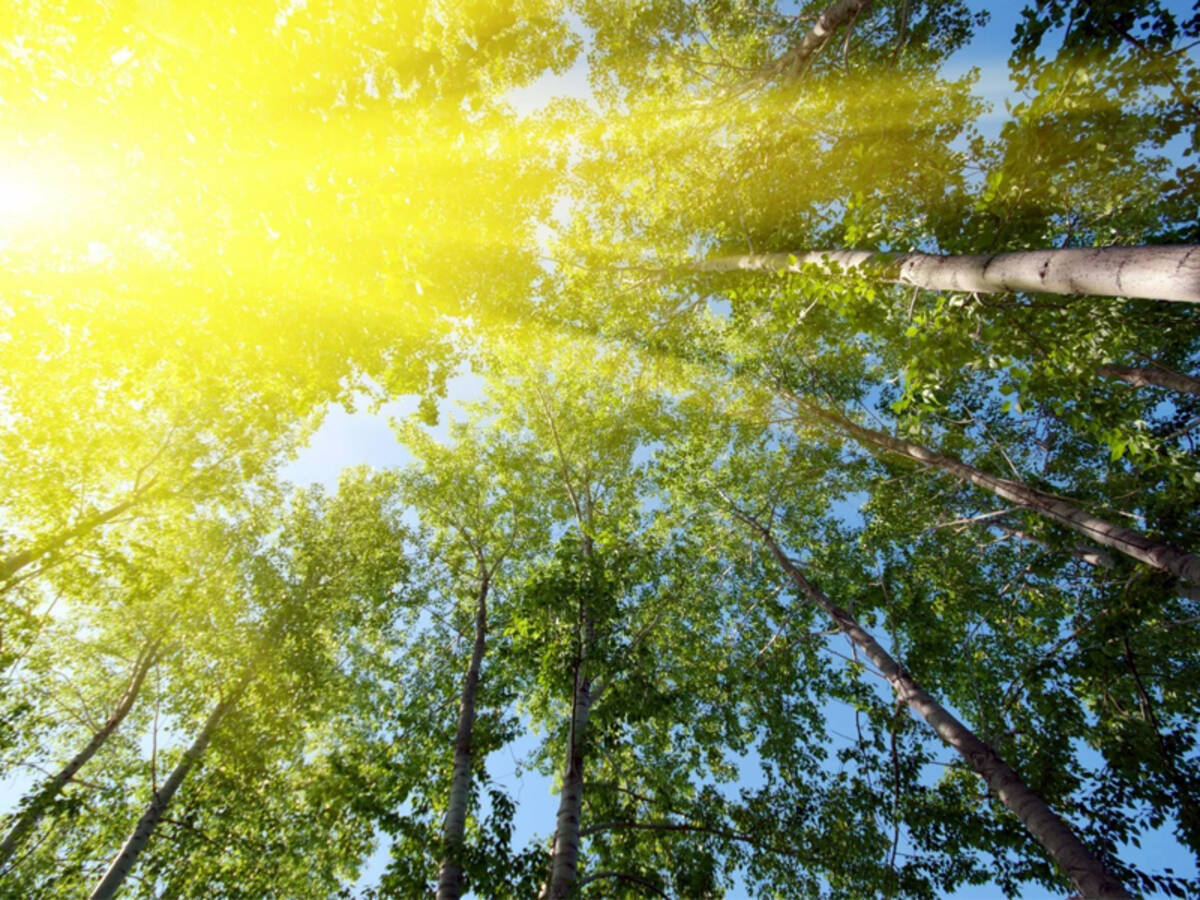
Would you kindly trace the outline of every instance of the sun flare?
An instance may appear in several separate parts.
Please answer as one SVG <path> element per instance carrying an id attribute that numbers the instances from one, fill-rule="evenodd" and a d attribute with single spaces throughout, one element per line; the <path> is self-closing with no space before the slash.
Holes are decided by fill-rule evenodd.
<path id="1" fill-rule="evenodd" d="M 0 227 L 29 221 L 48 208 L 50 199 L 50 193 L 45 184 L 25 170 L 17 168 L 2 168 L 0 172 Z"/>
<path id="2" fill-rule="evenodd" d="M 920 0 L 0 0 L 0 900 L 252 898 L 671 897 L 1115 897 L 1200 895 L 1200 171 L 1199 20 L 1180 2 Z"/>

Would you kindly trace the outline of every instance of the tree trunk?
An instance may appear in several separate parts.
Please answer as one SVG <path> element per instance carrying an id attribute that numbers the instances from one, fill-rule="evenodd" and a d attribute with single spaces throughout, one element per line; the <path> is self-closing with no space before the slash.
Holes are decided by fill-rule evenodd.
<path id="1" fill-rule="evenodd" d="M 818 17 L 812 28 L 805 35 L 800 42 L 772 64 L 768 70 L 768 76 L 782 76 L 785 81 L 794 81 L 801 76 L 809 60 L 828 40 L 834 31 L 852 21 L 870 8 L 872 0 L 838 0 L 825 9 Z"/>
<path id="2" fill-rule="evenodd" d="M 1157 368 L 1143 368 L 1108 365 L 1097 366 L 1097 373 L 1103 377 L 1120 379 L 1138 387 L 1152 386 L 1184 393 L 1200 395 L 1200 380 L 1184 374 Z"/>
<path id="3" fill-rule="evenodd" d="M 682 271 L 701 272 L 751 271 L 801 272 L 810 267 L 828 272 L 832 267 L 888 281 L 931 290 L 975 293 L 1032 292 L 1193 302 L 1200 302 L 1200 245 L 1179 245 L 1038 250 L 974 255 L 942 256 L 915 252 L 899 254 L 869 251 L 825 251 L 737 255 L 710 259 L 682 266 Z"/>
<path id="4" fill-rule="evenodd" d="M 489 580 L 486 570 L 481 578 L 476 608 L 474 646 L 463 688 L 457 730 L 451 787 L 443 831 L 443 859 L 440 866 L 436 900 L 456 900 L 461 896 L 463 888 L 462 851 L 471 781 L 472 741 L 476 696 L 485 645 Z"/>
<path id="5" fill-rule="evenodd" d="M 218 703 L 202 729 L 173 770 L 161 789 L 156 792 L 128 838 L 91 894 L 89 900 L 107 900 L 115 895 L 130 872 L 186 776 L 203 754 L 217 726 L 236 701 L 239 691 Z"/>
<path id="6" fill-rule="evenodd" d="M 563 900 L 570 895 L 577 878 L 583 790 L 583 741 L 589 718 L 591 702 L 591 685 L 586 674 L 586 661 L 581 655 L 576 661 L 573 694 L 573 705 L 567 755 L 559 806 L 556 818 L 556 828 L 552 853 L 550 881 L 542 896 L 546 900 Z"/>
<path id="7" fill-rule="evenodd" d="M 576 633 L 577 647 L 573 670 L 572 704 L 568 743 L 551 857 L 550 877 L 540 896 L 540 900 L 564 900 L 576 888 L 582 812 L 584 743 L 593 697 L 592 686 L 588 671 L 588 654 L 595 641 L 595 627 L 589 607 L 581 596 L 577 613 Z M 555 421 L 543 394 L 539 391 L 543 410 L 553 436 L 563 484 L 574 511 L 581 538 L 581 550 L 584 561 L 590 564 L 593 556 L 593 499 L 590 481 L 585 477 L 582 492 L 574 487 Z"/>
<path id="8" fill-rule="evenodd" d="M 86 746 L 29 798 L 24 810 L 19 814 L 0 844 L 0 871 L 4 868 L 24 839 L 42 818 L 48 806 L 74 776 L 94 755 L 117 729 L 134 704 L 147 674 L 157 658 L 161 639 L 155 639 L 146 646 L 138 657 L 128 685 L 119 702 L 104 724 L 93 736 Z"/>
<path id="9" fill-rule="evenodd" d="M 581 601 L 578 614 L 577 647 L 573 676 L 572 708 L 567 751 L 552 851 L 550 878 L 540 900 L 565 900 L 576 886 L 581 835 L 582 805 L 584 781 L 584 744 L 593 698 L 592 684 L 588 672 L 588 653 L 595 640 L 594 626 L 587 606 Z M 590 560 L 593 548 L 590 533 L 585 531 L 582 549 L 585 558 Z"/>
<path id="10" fill-rule="evenodd" d="M 1118 551 L 1155 568 L 1172 573 L 1192 584 L 1200 585 L 1200 558 L 1163 542 L 1098 518 L 1066 501 L 1034 489 L 1023 483 L 991 475 L 953 458 L 938 454 L 917 444 L 855 424 L 843 416 L 796 398 L 803 409 L 863 442 L 942 470 L 986 490 L 1004 499 L 1035 511 L 1080 533 L 1090 540 Z"/>
<path id="11" fill-rule="evenodd" d="M 941 705 L 862 628 L 853 617 L 808 581 L 765 528 L 749 516 L 734 513 L 754 528 L 801 593 L 830 616 L 842 632 L 854 642 L 892 685 L 898 698 L 924 719 L 945 743 L 955 749 L 1001 801 L 1025 826 L 1042 845 L 1057 865 L 1069 876 L 1084 898 L 1099 900 L 1132 899 L 1121 883 L 1088 849 L 1074 833 L 995 751 Z"/>

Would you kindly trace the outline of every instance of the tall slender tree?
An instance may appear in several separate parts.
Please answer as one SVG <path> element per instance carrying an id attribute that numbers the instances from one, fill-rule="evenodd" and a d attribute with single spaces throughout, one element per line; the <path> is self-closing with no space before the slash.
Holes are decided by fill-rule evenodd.
<path id="1" fill-rule="evenodd" d="M 924 718 L 945 742 L 956 749 L 1004 803 L 1032 833 L 1086 898 L 1131 897 L 1122 884 L 1073 832 L 996 752 L 939 703 L 863 629 L 853 617 L 812 584 L 783 550 L 770 532 L 756 519 L 734 506 L 734 515 L 756 530 L 764 543 L 800 592 L 829 615 L 892 685 L 899 699 Z"/>
<path id="2" fill-rule="evenodd" d="M 107 900 L 115 895 L 132 870 L 189 772 L 201 759 L 213 736 L 214 731 L 233 707 L 242 687 L 239 683 L 230 694 L 219 701 L 160 789 L 156 789 L 150 802 L 116 856 L 89 896 L 91 900 Z"/>
<path id="3" fill-rule="evenodd" d="M 477 749 L 474 732 L 489 624 L 489 603 L 506 580 L 505 565 L 548 538 L 546 525 L 535 500 L 540 491 L 531 477 L 537 470 L 508 436 L 477 421 L 451 426 L 451 446 L 441 446 L 413 424 L 402 429 L 402 437 L 420 462 L 402 476 L 402 496 L 433 531 L 431 552 L 443 558 L 456 583 L 442 587 L 440 592 L 451 597 L 460 592 L 470 597 L 471 644 L 459 700 L 459 713 L 453 748 L 453 766 L 442 831 L 442 850 L 437 882 L 438 898 L 458 898 L 468 882 L 465 870 L 465 838 Z"/>
<path id="4" fill-rule="evenodd" d="M 125 690 L 105 722 L 91 737 L 87 744 L 57 772 L 38 786 L 35 792 L 24 798 L 0 845 L 0 872 L 6 866 L 25 838 L 46 812 L 47 807 L 68 783 L 104 745 L 121 724 L 137 700 L 146 677 L 157 660 L 164 639 L 159 636 L 148 641 L 139 653 Z"/>

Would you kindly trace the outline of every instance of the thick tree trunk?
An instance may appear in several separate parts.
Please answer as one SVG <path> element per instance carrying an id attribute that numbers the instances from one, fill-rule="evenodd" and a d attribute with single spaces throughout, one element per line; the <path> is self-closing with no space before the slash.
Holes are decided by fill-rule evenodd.
<path id="1" fill-rule="evenodd" d="M 1200 585 L 1200 558 L 1162 542 L 1096 517 L 1066 501 L 1034 489 L 1023 483 L 993 476 L 953 458 L 939 454 L 917 444 L 855 424 L 843 416 L 797 398 L 802 408 L 860 441 L 939 469 L 991 492 L 1005 500 L 1033 510 L 1078 532 L 1091 541 L 1116 550 L 1155 568 L 1172 573 L 1192 584 Z"/>
<path id="2" fill-rule="evenodd" d="M 164 784 L 155 794 L 124 844 L 91 894 L 89 900 L 107 900 L 115 895 L 132 869 L 185 778 L 203 754 L 209 743 L 214 731 L 235 702 L 240 691 L 236 691 L 233 695 L 219 703 L 214 709 L 202 729 L 173 770 Z"/>
<path id="3" fill-rule="evenodd" d="M 583 767 L 584 763 L 583 742 L 589 719 L 591 703 L 591 685 L 586 673 L 586 660 L 581 657 L 576 663 L 573 693 L 573 705 L 567 755 L 559 806 L 556 818 L 556 827 L 552 856 L 550 880 L 542 896 L 546 900 L 563 900 L 570 895 L 577 878 L 583 791 Z"/>
<path id="4" fill-rule="evenodd" d="M 1200 303 L 1200 245 L 1167 246 L 1109 247 L 1078 249 L 1053 249 L 973 255 L 943 256 L 920 253 L 897 254 L 868 251 L 825 251 L 736 255 L 705 260 L 681 267 L 686 271 L 701 272 L 749 271 L 800 272 L 810 268 L 856 272 L 871 277 L 930 290 L 982 293 L 1013 292 L 1037 292 L 1058 294 L 1137 298 Z"/>
<path id="5" fill-rule="evenodd" d="M 116 730 L 133 706 L 148 672 L 157 658 L 161 639 L 150 641 L 138 658 L 128 685 L 120 700 L 104 724 L 93 736 L 86 746 L 77 754 L 56 774 L 44 783 L 25 805 L 0 844 L 0 871 L 4 868 L 24 839 L 40 820 L 49 805 L 75 775 L 95 754 Z"/>
<path id="6" fill-rule="evenodd" d="M 471 781 L 472 739 L 477 689 L 485 648 L 489 579 L 485 572 L 481 578 L 476 608 L 474 645 L 462 692 L 450 794 L 443 832 L 444 855 L 440 867 L 436 900 L 456 900 L 461 896 L 463 888 L 463 875 L 461 859 Z"/>
<path id="7" fill-rule="evenodd" d="M 800 77 L 810 59 L 829 39 L 833 32 L 854 20 L 871 6 L 872 0 L 838 0 L 829 6 L 820 14 L 812 27 L 798 43 L 769 67 L 767 74 L 771 76 L 782 76 L 785 81 L 793 81 Z"/>
<path id="8" fill-rule="evenodd" d="M 1157 368 L 1143 368 L 1107 365 L 1097 367 L 1097 373 L 1103 377 L 1119 379 L 1138 387 L 1152 386 L 1184 393 L 1200 395 L 1200 380 L 1184 374 Z"/>
<path id="9" fill-rule="evenodd" d="M 765 528 L 750 517 L 736 513 L 755 529 L 797 588 L 808 600 L 828 614 L 892 685 L 898 698 L 924 719 L 945 743 L 955 749 L 1001 801 L 1025 826 L 1042 845 L 1057 865 L 1069 876 L 1084 898 L 1102 900 L 1131 897 L 1117 878 L 1083 844 L 1068 825 L 1046 804 L 994 750 L 940 704 L 861 627 L 853 617 L 808 581 Z"/>

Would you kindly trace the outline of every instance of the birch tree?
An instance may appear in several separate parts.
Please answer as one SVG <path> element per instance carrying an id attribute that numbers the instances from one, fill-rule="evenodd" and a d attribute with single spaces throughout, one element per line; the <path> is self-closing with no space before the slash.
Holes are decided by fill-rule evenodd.
<path id="1" fill-rule="evenodd" d="M 718 895 L 737 886 L 762 897 L 935 896 L 985 882 L 1014 897 L 1029 883 L 1090 896 L 1196 892 L 1195 879 L 1145 869 L 1125 846 L 1167 828 L 1185 847 L 1200 848 L 1195 673 L 1200 498 L 1195 167 L 1173 149 L 1194 139 L 1197 24 L 1155 2 L 1033 2 L 1014 34 L 1014 99 L 997 134 L 982 130 L 976 75 L 946 67 L 985 19 L 959 0 L 573 3 L 585 41 L 556 0 L 524 0 L 498 11 L 472 0 L 435 6 L 15 4 L 0 45 L 10 139 L 0 150 L 0 344 L 16 352 L 0 373 L 0 665 L 0 765 L 39 768 L 0 845 L 4 896 L 334 896 L 356 890 L 364 861 L 386 840 L 389 863 L 368 896 L 499 896 Z M 334 403 L 415 401 L 427 426 L 464 360 L 485 386 L 445 445 L 415 424 L 399 429 L 417 461 L 405 471 L 350 472 L 335 497 L 314 488 L 282 501 L 276 474 Z M 488 759 L 521 736 L 536 747 L 517 765 L 556 778 L 558 812 L 539 845 L 514 832 L 516 792 Z M 510 91 L 569 65 L 586 45 L 594 103 L 554 103 L 535 121 L 514 115 Z"/>
<path id="2" fill-rule="evenodd" d="M 695 271 L 723 271 L 798 272 L 809 266 L 828 272 L 863 272 L 884 280 L 925 290 L 974 294 L 1034 292 L 1080 296 L 1125 297 L 1200 303 L 1200 245 L 1078 248 L 940 257 L 924 253 L 886 254 L 875 251 L 802 251 L 714 258 L 694 264 Z"/>
<path id="3" fill-rule="evenodd" d="M 509 436 L 478 421 L 452 426 L 449 446 L 441 446 L 411 423 L 402 432 L 405 441 L 421 462 L 403 474 L 403 496 L 433 532 L 431 552 L 445 560 L 446 571 L 454 581 L 438 590 L 449 597 L 462 593 L 469 613 L 471 642 L 459 703 L 458 722 L 453 745 L 453 766 L 442 833 L 443 854 L 439 864 L 437 897 L 458 898 L 467 886 L 464 846 L 476 751 L 474 728 L 490 621 L 489 604 L 495 604 L 497 589 L 509 590 L 509 572 L 533 549 L 548 540 L 548 531 L 537 501 L 543 491 L 531 478 L 536 468 Z M 457 610 L 449 609 L 450 618 L 458 618 Z"/>
<path id="4" fill-rule="evenodd" d="M 811 584 L 760 522 L 736 510 L 737 515 L 757 530 L 770 551 L 801 593 L 828 613 L 861 649 L 893 686 L 899 698 L 926 719 L 944 741 L 954 747 L 984 779 L 1005 805 L 1016 814 L 1086 897 L 1126 897 L 1131 896 L 1103 862 L 1087 849 L 1067 824 L 1046 805 L 995 752 L 934 699 L 847 613 Z"/>
<path id="5" fill-rule="evenodd" d="M 568 545 L 564 589 L 556 603 L 562 626 L 569 635 L 566 672 L 570 684 L 561 788 L 549 872 L 543 895 L 556 900 L 571 893 L 578 876 L 585 764 L 588 756 L 592 708 L 604 685 L 597 685 L 597 642 L 608 623 L 615 598 L 605 584 L 603 554 L 637 518 L 631 503 L 635 494 L 632 455 L 643 432 L 646 413 L 654 399 L 638 396 L 624 420 L 588 416 L 586 410 L 595 404 L 587 386 L 576 381 L 558 382 L 523 367 L 523 391 L 508 398 L 509 414 L 537 437 L 547 466 L 553 474 L 561 507 L 570 522 L 574 538 Z M 593 429 L 586 429 L 587 418 L 592 418 Z M 618 357 L 608 365 L 621 365 Z"/>
<path id="6" fill-rule="evenodd" d="M 380 669 L 373 657 L 400 614 L 397 593 L 407 566 L 399 523 L 387 505 L 394 483 L 347 476 L 338 498 L 297 497 L 291 515 L 275 519 L 261 509 L 237 537 L 229 521 L 212 525 L 214 558 L 204 561 L 200 529 L 193 523 L 193 544 L 178 548 L 180 559 L 210 566 L 177 573 L 178 582 L 191 585 L 175 608 L 170 637 L 180 649 L 154 678 L 153 717 L 143 705 L 137 724 L 150 730 L 151 759 L 144 759 L 139 744 L 118 749 L 125 758 L 114 771 L 127 773 L 115 796 L 106 786 L 116 761 L 108 740 L 98 754 L 101 767 L 87 778 L 87 813 L 75 821 L 57 822 L 53 841 L 19 861 L 10 882 L 41 891 L 90 879 L 101 897 L 116 891 L 136 868 L 189 894 L 197 884 L 289 882 L 291 871 L 257 872 L 261 836 L 278 831 L 312 847 L 307 858 L 321 862 L 298 881 L 318 894 L 351 878 L 370 841 L 370 829 L 348 809 L 323 810 L 317 793 L 310 798 L 318 807 L 292 825 L 288 805 L 255 801 L 239 808 L 237 796 L 252 797 L 273 780 L 291 782 L 295 804 L 332 778 L 322 763 L 341 738 L 357 734 L 337 718 L 349 712 L 370 719 L 360 697 Z M 105 875 L 84 855 L 113 837 L 104 852 L 110 855 L 129 826 L 122 809 L 148 794 L 153 799 L 140 810 L 130 806 L 136 825 Z M 343 848 L 321 857 L 314 834 L 304 834 L 308 824 L 344 836 Z M 184 844 L 203 858 L 213 841 L 227 848 L 214 869 L 179 852 Z M 190 741 L 190 747 L 177 747 L 160 732 L 159 713 Z M 260 527 L 282 527 L 279 546 L 264 556 Z M 156 835 L 164 829 L 179 833 L 174 851 L 157 851 Z M 174 765 L 160 786 L 156 774 L 165 761 Z M 204 836 L 200 842 L 178 841 L 186 831 Z M 213 690 L 224 693 L 224 702 L 209 705 Z M 47 850 L 62 855 L 45 870 Z M 262 817 L 274 814 L 277 822 L 264 828 Z"/>
<path id="7" fill-rule="evenodd" d="M 170 773 L 160 790 L 156 790 L 152 799 L 107 870 L 89 896 L 93 900 L 105 900 L 115 895 L 136 863 L 184 780 L 200 759 L 212 738 L 213 733 L 235 702 L 242 686 L 238 685 L 230 696 L 221 699 L 208 717 L 201 729 Z"/>
<path id="8" fill-rule="evenodd" d="M 891 643 L 898 646 L 902 634 L 906 646 L 927 646 L 937 672 L 961 671 L 962 667 L 946 657 L 946 644 L 932 645 L 917 620 L 930 612 L 920 610 L 932 597 L 918 602 L 918 606 L 906 606 L 904 618 L 897 619 L 897 604 L 904 604 L 908 582 L 906 568 L 898 569 L 898 577 L 889 577 L 885 569 L 880 580 L 867 592 L 849 585 L 863 585 L 850 573 L 863 570 L 861 554 L 872 545 L 861 540 L 844 540 L 838 537 L 839 526 L 822 523 L 821 488 L 814 496 L 810 480 L 823 478 L 823 466 L 808 455 L 799 454 L 784 442 L 754 437 L 754 427 L 748 424 L 738 426 L 746 436 L 734 444 L 738 451 L 732 454 L 720 435 L 736 433 L 734 426 L 711 426 L 690 450 L 680 450 L 673 465 L 680 466 L 678 481 L 681 499 L 705 490 L 718 499 L 716 516 L 721 508 L 744 524 L 789 576 L 801 593 L 834 618 L 845 614 L 845 627 L 863 629 L 855 615 L 875 617 L 881 614 L 867 611 L 885 608 Z M 1079 835 L 1087 833 L 1090 842 L 1100 841 L 1093 823 L 1087 823 L 1084 832 L 1051 814 L 1034 789 L 1030 809 L 1043 810 L 1044 817 L 1037 821 L 1023 819 L 1046 845 L 1061 866 L 1066 858 L 1054 855 L 1068 847 L 1074 848 L 1066 854 L 1078 853 L 1071 866 L 1080 866 L 1072 874 L 1078 888 L 1093 896 L 1105 896 L 1123 892 L 1119 878 L 1132 878 L 1135 874 L 1118 863 L 1114 869 L 1104 853 L 1097 853 L 1097 848 L 1086 849 Z M 853 615 L 843 607 L 829 601 L 828 595 L 816 589 L 772 534 L 776 527 L 797 537 L 811 547 L 812 565 L 838 574 L 836 581 L 850 589 L 861 612 Z M 876 671 L 893 682 L 896 677 L 911 679 L 915 677 L 864 630 L 861 647 L 872 646 L 867 655 Z M 1008 767 L 999 763 L 995 749 L 980 742 L 978 736 L 972 735 L 967 741 L 992 762 L 975 771 L 991 777 L 1004 770 L 1020 796 L 1030 796 L 1030 788 Z M 965 599 L 961 594 L 955 598 L 949 575 L 931 573 L 932 581 L 947 593 L 934 601 L 939 612 L 935 622 L 947 621 L 961 614 L 957 605 Z M 1050 771 L 1054 771 L 1054 740 L 1023 743 L 1021 752 L 1051 753 Z M 897 495 L 908 511 L 896 521 L 908 525 L 914 512 L 912 488 Z M 1001 858 L 999 834 L 993 831 L 980 846 Z M 998 688 L 980 688 L 987 676 L 976 673 L 966 679 L 967 693 Z M 1026 762 L 1040 782 L 1046 771 L 1035 758 Z M 944 570 L 950 558 L 943 550 L 929 561 Z M 1041 824 L 1055 822 L 1051 830 L 1063 836 L 1063 844 L 1041 831 Z M 1099 821 L 1109 822 L 1107 810 L 1094 806 L 1089 813 Z M 981 603 L 980 608 L 995 607 L 995 594 L 989 594 L 989 599 Z M 920 835 L 920 825 L 906 822 L 904 828 L 914 828 L 913 836 Z M 982 638 L 989 644 L 1006 640 L 998 636 Z M 956 722 L 957 729 L 962 723 L 951 714 L 943 723 Z M 933 705 L 923 710 L 945 709 L 930 699 Z M 964 573 L 970 571 L 971 562 L 961 563 Z M 701 508 L 691 507 L 693 516 L 702 515 Z M 1000 661 L 995 654 L 988 652 L 985 659 Z M 987 701 L 980 698 L 981 710 L 988 710 Z M 755 512 L 747 512 L 744 504 L 752 504 Z M 1170 890 L 1178 890 L 1183 885 L 1172 883 Z M 928 626 L 940 632 L 941 626 L 932 624 Z M 1063 645 L 1056 642 L 1049 652 Z M 921 697 L 929 697 L 922 688 Z M 1055 797 L 1060 788 L 1054 786 Z M 1103 843 L 1099 846 L 1111 852 Z"/>
<path id="9" fill-rule="evenodd" d="M 538 1 L 495 14 L 464 3 L 430 16 L 415 10 L 276 10 L 272 4 L 222 5 L 201 15 L 175 8 L 101 7 L 84 11 L 16 3 L 4 26 L 10 49 L 0 60 L 14 87 L 8 108 L 23 135 L 6 153 L 5 171 L 40 198 L 35 210 L 4 223 L 4 341 L 23 350 L 0 375 L 4 403 L 0 447 L 6 461 L 6 511 L 0 542 L 0 591 L 96 541 L 132 517 L 215 500 L 233 483 L 265 473 L 291 451 L 331 402 L 344 401 L 362 384 L 437 394 L 455 364 L 448 322 L 465 315 L 501 320 L 534 271 L 516 225 L 540 205 L 549 169 L 532 163 L 542 155 L 513 149 L 528 138 L 500 101 L 503 91 L 570 63 L 575 48 L 560 20 L 560 5 Z M 420 222 L 473 221 L 463 245 L 482 249 L 492 271 L 437 264 L 446 256 Z M 281 158 L 259 167 L 233 162 L 279 151 Z M 409 176 L 438 168 L 438 187 Z M 463 178 L 484 178 L 469 190 Z"/>
<path id="10" fill-rule="evenodd" d="M 644 567 L 656 556 L 652 548 L 639 549 L 646 524 L 638 497 L 642 475 L 634 457 L 640 446 L 653 440 L 659 388 L 641 362 L 615 348 L 593 347 L 546 335 L 534 360 L 521 359 L 525 341 L 495 354 L 495 370 L 502 380 L 491 391 L 486 408 L 498 426 L 521 437 L 528 456 L 542 472 L 543 501 L 567 532 L 531 572 L 519 615 L 512 620 L 518 655 L 532 669 L 515 676 L 530 694 L 533 723 L 549 729 L 555 740 L 549 745 L 562 754 L 561 783 L 552 847 L 541 894 L 550 897 L 567 896 L 580 881 L 586 771 L 594 766 L 609 769 L 591 750 L 611 723 L 605 698 L 627 663 L 625 655 L 637 651 L 657 624 L 644 610 L 636 583 L 651 574 Z M 559 369 L 550 375 L 542 366 L 545 360 L 560 360 L 580 351 L 595 353 L 602 381 Z M 646 562 L 633 563 L 643 552 L 649 554 Z M 623 400 L 608 392 L 616 388 Z"/>
<path id="11" fill-rule="evenodd" d="M 0 868 L 5 867 L 29 832 L 36 826 L 49 805 L 63 788 L 105 743 L 121 724 L 136 701 L 149 670 L 155 663 L 162 644 L 162 637 L 149 640 L 139 654 L 127 685 L 112 712 L 83 748 L 68 761 L 59 771 L 39 785 L 35 792 L 23 799 L 21 807 L 0 843 Z"/>

